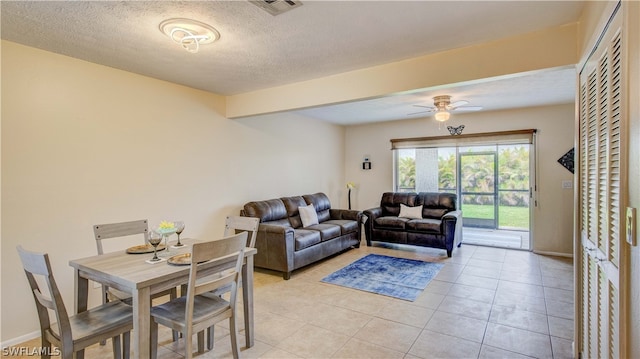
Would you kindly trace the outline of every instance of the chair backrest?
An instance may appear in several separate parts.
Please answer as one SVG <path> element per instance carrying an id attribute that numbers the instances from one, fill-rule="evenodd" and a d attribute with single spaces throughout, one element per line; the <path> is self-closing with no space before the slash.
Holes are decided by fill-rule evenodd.
<path id="1" fill-rule="evenodd" d="M 17 249 L 35 301 L 39 318 L 41 329 L 43 333 L 47 331 L 52 335 L 51 326 L 51 322 L 48 310 L 52 310 L 55 314 L 59 333 L 61 337 L 59 339 L 63 346 L 72 346 L 72 334 L 68 315 L 52 272 L 48 254 L 42 253 L 38 253 L 25 250 L 22 246 L 18 246 Z M 40 285 L 43 281 L 47 285 Z M 35 278 L 43 279 L 40 281 Z"/>
<path id="2" fill-rule="evenodd" d="M 193 244 L 191 255 L 191 263 L 189 280 L 187 292 L 186 318 L 193 318 L 193 312 L 194 296 L 212 291 L 225 286 L 231 283 L 231 296 L 230 301 L 232 308 L 235 306 L 238 284 L 240 280 L 240 274 L 244 259 L 244 252 L 248 236 L 246 231 L 241 233 L 223 238 L 218 240 Z M 198 269 L 206 262 L 214 259 L 228 257 L 235 259 L 234 268 L 221 272 L 220 275 L 201 278 L 198 274 Z"/>
<path id="3" fill-rule="evenodd" d="M 142 234 L 144 235 L 144 243 L 146 243 L 148 238 L 148 222 L 146 219 L 140 220 L 125 222 L 95 225 L 93 226 L 98 254 L 103 254 L 103 249 L 102 240 L 111 238 Z"/>
<path id="4" fill-rule="evenodd" d="M 229 216 L 226 218 L 224 236 L 227 237 L 235 234 L 241 231 L 245 231 L 250 232 L 250 236 L 248 242 L 246 246 L 251 248 L 255 247 L 256 238 L 260 220 L 259 218 L 239 216 Z"/>

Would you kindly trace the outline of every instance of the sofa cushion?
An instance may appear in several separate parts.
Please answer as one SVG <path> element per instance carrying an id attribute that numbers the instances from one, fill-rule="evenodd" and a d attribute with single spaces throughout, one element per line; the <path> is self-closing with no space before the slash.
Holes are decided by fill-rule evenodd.
<path id="1" fill-rule="evenodd" d="M 422 192 L 417 195 L 417 205 L 423 205 L 423 218 L 441 219 L 444 214 L 456 210 L 456 201 L 457 197 L 456 194 L 448 193 L 430 193 Z"/>
<path id="2" fill-rule="evenodd" d="M 248 202 L 244 206 L 244 215 L 250 217 L 254 217 L 259 218 L 261 222 L 266 222 L 278 220 L 287 218 L 287 212 L 284 203 L 279 199 L 270 199 L 272 200 Z"/>
<path id="3" fill-rule="evenodd" d="M 321 241 L 325 241 L 341 236 L 341 227 L 337 225 L 331 224 L 321 223 L 319 224 L 313 225 L 305 228 L 305 230 L 314 230 L 320 232 Z"/>
<path id="4" fill-rule="evenodd" d="M 406 229 L 410 231 L 414 231 L 434 233 L 441 233 L 441 221 L 434 219 L 427 218 L 423 219 L 412 219 L 406 223 Z"/>
<path id="5" fill-rule="evenodd" d="M 294 234 L 295 246 L 296 251 L 312 246 L 321 242 L 320 232 L 315 230 L 300 229 L 296 229 Z"/>
<path id="6" fill-rule="evenodd" d="M 311 205 L 299 207 L 299 212 L 303 227 L 309 227 L 309 226 L 318 224 L 318 217 L 316 211 L 316 210 L 313 204 L 309 204 Z"/>
<path id="7" fill-rule="evenodd" d="M 413 207 L 410 207 L 403 204 L 400 204 L 400 210 L 399 217 L 414 219 L 422 219 L 422 215 L 423 207 L 422 205 Z"/>
<path id="8" fill-rule="evenodd" d="M 405 229 L 405 224 L 410 220 L 406 218 L 397 217 L 393 216 L 386 216 L 384 217 L 380 217 L 375 219 L 375 228 L 401 229 Z"/>
<path id="9" fill-rule="evenodd" d="M 359 228 L 359 224 L 358 221 L 350 220 L 329 220 L 322 223 L 325 224 L 333 224 L 339 226 L 341 229 L 342 236 L 343 235 L 357 232 Z"/>
<path id="10" fill-rule="evenodd" d="M 313 204 L 316 209 L 317 214 L 319 222 L 320 223 L 324 222 L 330 219 L 330 215 L 329 211 L 331 208 L 331 204 L 329 198 L 323 193 L 314 193 L 316 194 L 304 195 L 303 197 L 305 201 L 308 205 Z"/>
<path id="11" fill-rule="evenodd" d="M 302 196 L 296 196 L 292 197 L 285 197 L 281 198 L 282 201 L 286 210 L 286 214 L 289 218 L 290 223 L 293 228 L 302 228 L 302 223 L 299 212 L 299 207 L 305 206 L 307 205 Z"/>
<path id="12" fill-rule="evenodd" d="M 417 194 L 412 192 L 406 193 L 401 193 L 387 192 L 382 195 L 381 203 L 382 213 L 383 216 L 398 216 L 400 212 L 400 203 L 410 207 L 414 207 L 419 204 L 415 202 Z"/>

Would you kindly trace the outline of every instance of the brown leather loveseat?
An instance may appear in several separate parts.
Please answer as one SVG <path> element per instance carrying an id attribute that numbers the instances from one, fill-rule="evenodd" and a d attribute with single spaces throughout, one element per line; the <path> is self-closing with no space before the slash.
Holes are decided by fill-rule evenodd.
<path id="1" fill-rule="evenodd" d="M 292 271 L 352 247 L 359 247 L 361 235 L 360 225 L 363 212 L 354 210 L 333 209 L 328 197 L 322 193 L 301 196 L 287 197 L 246 203 L 241 213 L 244 216 L 260 218 L 260 222 L 256 240 L 257 253 L 255 257 L 255 266 L 282 272 L 284 279 L 289 279 Z M 317 216 L 318 224 L 304 225 L 300 213 L 300 207 L 306 207 L 312 204 Z"/>
<path id="2" fill-rule="evenodd" d="M 387 192 L 382 195 L 380 207 L 369 209 L 363 212 L 366 217 L 365 230 L 367 245 L 371 247 L 371 241 L 378 241 L 413 245 L 445 249 L 448 257 L 451 257 L 454 246 L 460 246 L 462 238 L 462 212 L 456 209 L 456 195 L 451 193 L 433 193 L 429 192 L 413 193 Z"/>

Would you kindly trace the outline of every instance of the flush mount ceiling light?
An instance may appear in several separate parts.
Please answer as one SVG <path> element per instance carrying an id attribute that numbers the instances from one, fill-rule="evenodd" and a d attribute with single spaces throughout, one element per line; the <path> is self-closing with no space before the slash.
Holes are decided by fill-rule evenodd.
<path id="1" fill-rule="evenodd" d="M 209 25 L 198 21 L 184 18 L 175 18 L 163 21 L 159 26 L 160 31 L 179 44 L 187 51 L 192 53 L 196 53 L 200 50 L 200 45 L 208 44 L 212 43 L 220 38 L 220 35 L 218 31 Z"/>

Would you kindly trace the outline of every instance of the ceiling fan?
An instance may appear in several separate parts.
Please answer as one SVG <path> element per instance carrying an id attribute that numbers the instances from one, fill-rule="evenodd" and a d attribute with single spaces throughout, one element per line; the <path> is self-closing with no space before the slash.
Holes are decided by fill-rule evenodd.
<path id="1" fill-rule="evenodd" d="M 434 106 L 413 105 L 417 107 L 422 107 L 426 109 L 426 110 L 408 114 L 409 115 L 413 115 L 422 113 L 435 112 L 434 118 L 438 121 L 441 122 L 447 121 L 450 117 L 450 111 L 475 111 L 483 109 L 481 106 L 466 106 L 469 102 L 465 100 L 461 100 L 451 103 L 451 96 L 447 95 L 442 95 L 440 96 L 434 96 Z"/>

